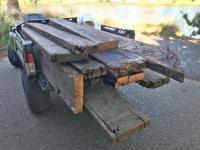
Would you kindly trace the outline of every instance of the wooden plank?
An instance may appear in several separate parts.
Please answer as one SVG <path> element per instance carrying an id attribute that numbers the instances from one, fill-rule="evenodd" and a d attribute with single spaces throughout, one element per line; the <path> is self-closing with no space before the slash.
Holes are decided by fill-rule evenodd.
<path id="1" fill-rule="evenodd" d="M 97 121 L 100 125 L 106 132 L 108 134 L 112 141 L 112 143 L 118 143 L 129 138 L 129 137 L 145 128 L 149 123 L 149 119 L 135 110 L 133 107 L 121 98 L 116 90 L 111 87 L 103 85 L 98 85 L 94 87 L 91 87 L 85 90 L 85 100 L 84 105 L 85 107 Z M 99 96 L 98 93 L 102 93 Z"/>
<path id="2" fill-rule="evenodd" d="M 170 80 L 169 77 L 167 77 L 163 75 L 149 69 L 145 69 L 144 71 L 145 77 L 144 75 L 144 79 L 139 81 L 139 84 L 147 88 L 154 88 L 154 89 L 164 85 L 165 84 L 169 83 Z"/>
<path id="3" fill-rule="evenodd" d="M 102 79 L 104 79 L 104 83 L 108 83 L 114 87 L 117 88 L 121 86 L 124 86 L 132 83 L 135 82 L 139 81 L 144 79 L 144 72 L 141 72 L 134 74 L 121 77 L 117 78 L 113 78 L 112 76 L 106 76 Z"/>
<path id="4" fill-rule="evenodd" d="M 74 114 L 77 114 L 82 112 L 83 110 L 83 96 L 84 80 L 82 74 L 77 72 L 74 68 L 67 64 L 59 64 L 57 68 L 64 72 L 55 72 L 56 84 L 58 91 L 59 89 L 59 94 L 68 105 L 70 107 Z"/>
<path id="5" fill-rule="evenodd" d="M 108 69 L 110 74 L 116 78 L 126 76 L 129 74 L 131 74 L 139 72 L 145 67 L 145 63 L 142 57 L 138 56 L 127 50 L 123 49 L 112 49 L 114 50 L 104 51 L 98 52 L 91 54 L 91 56 L 102 63 L 107 66 Z"/>
<path id="6" fill-rule="evenodd" d="M 118 48 L 118 46 L 119 40 L 111 36 L 110 37 L 108 33 L 97 29 L 82 25 L 68 21 L 64 19 L 58 18 L 54 18 L 56 19 L 50 19 L 50 23 L 49 24 L 57 28 L 67 32 L 81 36 L 86 38 L 92 41 L 98 45 L 97 48 L 97 50 L 104 50 L 109 49 Z"/>
<path id="7" fill-rule="evenodd" d="M 181 67 L 179 58 L 178 58 L 174 52 L 166 48 L 164 48 L 157 46 L 137 41 L 134 41 L 128 38 L 117 35 L 110 33 L 109 32 L 110 36 L 112 36 L 119 39 L 119 47 L 125 49 L 129 50 L 130 52 L 140 56 L 143 58 L 147 65 L 147 67 L 153 70 L 176 80 L 180 82 L 183 82 L 184 80 L 184 73 Z"/>
<path id="8" fill-rule="evenodd" d="M 139 42 L 136 41 L 136 45 L 138 45 L 134 48 L 130 49 L 129 50 L 142 57 L 145 59 L 146 59 L 146 63 L 147 67 L 159 73 L 167 76 L 176 80 L 180 82 L 183 82 L 184 80 L 184 73 L 181 67 L 180 62 L 180 61 L 177 56 L 174 52 L 166 48 L 164 48 L 152 45 Z"/>
<path id="9" fill-rule="evenodd" d="M 140 72 L 140 73 L 135 74 L 122 77 L 121 77 L 117 79 L 116 79 L 114 87 L 117 88 L 121 86 L 127 85 L 134 82 L 139 81 L 144 79 L 144 72 Z"/>
<path id="10" fill-rule="evenodd" d="M 66 62 L 82 60 L 87 58 L 87 55 L 83 54 L 71 53 L 69 50 L 65 49 L 62 47 L 51 41 L 44 37 L 32 30 L 28 28 L 24 27 L 21 30 L 22 34 L 24 34 L 30 39 L 33 41 L 34 46 L 38 48 L 38 50 L 40 50 L 47 55 L 47 59 L 50 61 L 54 62 Z"/>
<path id="11" fill-rule="evenodd" d="M 86 59 L 88 55 L 72 53 L 53 42 L 42 36 L 29 28 L 23 27 L 22 29 L 22 33 L 26 34 L 34 43 L 34 46 L 38 48 L 36 49 L 43 51 L 44 55 L 47 55 L 46 59 L 47 58 L 51 61 L 53 62 L 54 61 L 62 63 L 63 62 L 70 62 L 70 64 L 83 73 L 85 79 L 89 79 L 99 77 L 107 74 L 107 70 L 106 66 L 99 62 L 91 58 Z"/>
<path id="12" fill-rule="evenodd" d="M 172 67 L 167 64 L 164 64 L 164 63 L 153 60 L 148 60 L 146 64 L 147 64 L 147 67 L 155 71 L 167 76 L 172 78 L 180 82 L 183 82 L 184 80 L 184 74 L 182 70 L 177 70 L 176 68 L 176 70 Z"/>
<path id="13" fill-rule="evenodd" d="M 26 26 L 31 29 L 35 31 L 49 39 L 63 47 L 69 50 L 74 53 L 83 53 L 87 54 L 91 53 L 95 48 L 96 50 L 97 45 L 93 42 L 85 38 L 75 35 L 59 30 L 51 26 L 39 23 L 26 23 Z"/>
<path id="14" fill-rule="evenodd" d="M 56 62 L 51 62 L 46 59 L 46 54 L 45 56 L 42 52 L 41 54 L 40 59 L 41 64 L 41 68 L 43 73 L 47 79 L 66 103 L 73 112 L 75 114 L 81 113 L 83 110 L 83 81 L 83 77 L 81 73 L 77 72 L 78 71 L 71 66 L 72 65 L 66 64 L 59 64 Z"/>
<path id="15" fill-rule="evenodd" d="M 85 79 L 90 79 L 99 77 L 107 74 L 108 72 L 106 66 L 99 62 L 91 58 L 88 58 L 87 60 L 72 62 L 71 63 L 72 67 L 73 66 L 81 72 L 83 73 Z"/>
<path id="16" fill-rule="evenodd" d="M 111 36 L 119 40 L 119 43 L 118 48 L 127 48 L 125 49 L 129 48 L 133 48 L 136 47 L 136 44 L 133 39 L 132 39 L 118 35 L 112 33 L 108 33 L 109 35 L 110 36 Z"/>

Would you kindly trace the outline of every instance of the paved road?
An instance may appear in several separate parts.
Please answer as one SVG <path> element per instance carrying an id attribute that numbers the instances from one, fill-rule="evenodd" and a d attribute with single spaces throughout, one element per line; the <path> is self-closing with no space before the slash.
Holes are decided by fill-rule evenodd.
<path id="1" fill-rule="evenodd" d="M 40 115 L 33 115 L 27 108 L 21 85 L 20 76 L 20 71 L 11 66 L 6 58 L 0 60 L 0 150 L 103 150 L 134 150 L 200 150 L 200 101 L 200 83 L 194 81 L 186 80 L 183 84 L 173 81 L 169 84 L 156 90 L 149 90 L 139 86 L 140 85 L 131 85 L 120 89 L 121 94 L 125 97 L 140 111 L 147 115 L 151 120 L 150 126 L 144 131 L 134 136 L 128 140 L 118 145 L 111 145 L 103 131 L 98 125 L 86 112 L 78 116 L 74 116 L 59 97 L 54 92 L 52 95 L 52 101 L 53 105 L 50 110 Z"/>

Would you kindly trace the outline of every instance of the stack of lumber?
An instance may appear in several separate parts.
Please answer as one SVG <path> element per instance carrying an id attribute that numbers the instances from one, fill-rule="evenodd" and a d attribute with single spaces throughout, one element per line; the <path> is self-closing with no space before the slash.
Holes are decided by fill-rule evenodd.
<path id="1" fill-rule="evenodd" d="M 145 87 L 154 87 L 153 83 L 157 85 L 157 82 L 151 82 L 152 80 L 145 76 L 145 67 L 164 75 L 162 77 L 163 80 L 170 77 L 178 81 L 183 82 L 184 78 L 184 74 L 180 67 L 179 59 L 170 51 L 157 47 L 140 43 L 136 41 L 134 42 L 130 39 L 109 33 L 92 28 L 67 21 L 63 19 L 50 19 L 48 24 L 34 23 L 25 23 L 25 26 L 21 28 L 21 33 L 25 36 L 33 41 L 34 47 L 38 49 L 41 56 L 41 64 L 43 73 L 51 84 L 58 92 L 75 114 L 83 111 L 84 84 L 88 81 L 95 80 L 99 78 L 107 82 L 116 87 L 138 81 L 141 85 L 145 86 L 143 83 L 149 82 L 150 86 Z M 168 83 L 163 81 L 160 84 Z M 161 80 L 155 80 L 159 82 Z"/>

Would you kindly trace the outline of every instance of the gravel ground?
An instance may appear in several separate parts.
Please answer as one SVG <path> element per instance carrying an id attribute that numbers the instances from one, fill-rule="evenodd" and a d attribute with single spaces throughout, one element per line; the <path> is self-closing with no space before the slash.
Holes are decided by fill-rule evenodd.
<path id="1" fill-rule="evenodd" d="M 172 81 L 167 85 L 155 90 L 146 89 L 136 84 L 133 84 L 119 89 L 120 93 L 141 112 L 142 112 L 150 118 L 151 122 L 149 127 L 144 131 L 117 145 L 110 144 L 107 137 L 104 132 L 92 118 L 85 112 L 78 116 L 74 116 L 61 99 L 54 93 L 52 93 L 52 101 L 53 105 L 51 109 L 39 115 L 33 115 L 28 109 L 24 97 L 21 84 L 20 75 L 20 70 L 16 69 L 9 64 L 7 58 L 0 59 L 0 150 L 83 150 L 109 150 L 113 149 L 120 150 L 200 150 L 200 92 L 200 82 L 187 80 L 183 84 L 173 81 Z"/>

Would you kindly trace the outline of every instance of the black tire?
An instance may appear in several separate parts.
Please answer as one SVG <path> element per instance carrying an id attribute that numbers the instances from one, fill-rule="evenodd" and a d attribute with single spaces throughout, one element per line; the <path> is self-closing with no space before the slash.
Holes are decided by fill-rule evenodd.
<path id="1" fill-rule="evenodd" d="M 20 65 L 20 61 L 18 57 L 14 51 L 9 47 L 8 48 L 8 58 L 11 64 L 17 68 L 20 68 L 21 64 Z"/>
<path id="2" fill-rule="evenodd" d="M 50 92 L 48 91 L 43 91 L 41 88 L 37 79 L 28 79 L 26 75 L 25 71 L 22 71 L 21 78 L 24 92 L 26 100 L 27 100 L 28 104 L 28 106 L 31 112 L 36 113 L 42 112 L 46 110 L 50 107 L 51 103 L 50 102 Z"/>

